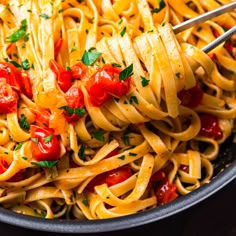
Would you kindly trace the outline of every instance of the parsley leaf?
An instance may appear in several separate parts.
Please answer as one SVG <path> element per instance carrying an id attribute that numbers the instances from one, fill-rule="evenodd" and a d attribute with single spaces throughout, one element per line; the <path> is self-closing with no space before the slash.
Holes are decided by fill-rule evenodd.
<path id="1" fill-rule="evenodd" d="M 100 141 L 105 141 L 105 138 L 103 134 L 100 130 L 96 130 L 93 135 L 92 137 Z"/>
<path id="2" fill-rule="evenodd" d="M 119 76 L 119 80 L 121 81 L 124 80 L 129 77 L 133 75 L 133 64 L 130 64 L 130 65 L 120 72 Z"/>
<path id="3" fill-rule="evenodd" d="M 24 59 L 26 60 L 22 61 L 22 68 L 25 70 L 29 70 L 30 68 L 30 64 L 28 59 Z"/>
<path id="4" fill-rule="evenodd" d="M 151 10 L 151 13 L 157 13 L 161 11 L 166 5 L 165 1 L 163 0 L 159 0 L 159 8 L 155 8 Z"/>
<path id="5" fill-rule="evenodd" d="M 82 144 L 78 152 L 78 155 L 81 160 L 85 160 L 84 154 L 85 152 L 85 145 Z"/>
<path id="6" fill-rule="evenodd" d="M 146 87 L 149 83 L 151 81 L 142 76 L 140 76 L 142 85 L 144 87 Z"/>
<path id="7" fill-rule="evenodd" d="M 28 124 L 27 119 L 25 115 L 23 114 L 21 114 L 21 117 L 19 123 L 21 128 L 28 131 L 30 129 L 29 122 Z"/>
<path id="8" fill-rule="evenodd" d="M 124 27 L 120 33 L 121 36 L 123 37 L 125 35 L 126 31 L 126 27 Z"/>
<path id="9" fill-rule="evenodd" d="M 100 52 L 94 52 L 90 50 L 87 51 L 85 50 L 81 60 L 82 60 L 83 63 L 88 66 L 92 66 L 101 54 Z"/>
<path id="10" fill-rule="evenodd" d="M 41 167 L 51 168 L 55 166 L 56 165 L 58 161 L 56 160 L 54 161 L 45 161 L 35 162 L 31 162 L 31 164 Z"/>
<path id="11" fill-rule="evenodd" d="M 63 106 L 58 108 L 59 109 L 64 109 L 68 114 L 70 116 L 74 114 L 79 115 L 77 116 L 82 116 L 86 113 L 86 109 L 84 108 L 72 108 L 68 106 Z"/>
<path id="12" fill-rule="evenodd" d="M 26 19 L 25 19 L 21 21 L 21 25 L 19 29 L 12 34 L 6 38 L 6 42 L 12 42 L 10 43 L 16 42 L 20 39 L 26 35 L 27 27 L 27 23 Z"/>
<path id="13" fill-rule="evenodd" d="M 50 19 L 50 16 L 46 15 L 48 14 L 43 13 L 39 15 L 40 17 L 46 19 Z"/>
<path id="14" fill-rule="evenodd" d="M 15 148 L 14 150 L 16 151 L 17 150 L 21 149 L 21 148 L 23 144 L 23 142 L 22 142 L 18 143 L 18 144 Z"/>
<path id="15" fill-rule="evenodd" d="M 44 139 L 44 143 L 48 143 L 52 140 L 53 136 L 52 134 L 50 135 L 45 138 Z"/>

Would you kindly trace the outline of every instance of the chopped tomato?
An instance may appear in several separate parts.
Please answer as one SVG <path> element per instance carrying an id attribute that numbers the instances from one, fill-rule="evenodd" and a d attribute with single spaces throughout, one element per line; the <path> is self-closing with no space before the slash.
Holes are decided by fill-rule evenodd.
<path id="1" fill-rule="evenodd" d="M 68 104 L 69 110 L 71 107 L 72 111 L 71 114 L 68 110 L 68 109 L 64 112 L 66 112 L 65 116 L 68 122 L 71 123 L 75 122 L 79 120 L 83 114 L 83 111 L 81 115 L 77 114 L 74 109 L 80 109 L 84 107 L 84 97 L 82 91 L 79 87 L 73 86 L 66 92 L 66 97 L 65 97 Z"/>
<path id="2" fill-rule="evenodd" d="M 9 113 L 14 112 L 17 110 L 17 105 L 18 97 L 17 93 L 13 90 L 9 84 L 7 84 L 6 79 L 0 78 L 0 113 L 5 114 Z"/>
<path id="3" fill-rule="evenodd" d="M 117 67 L 113 67 L 113 66 L 107 64 L 102 67 L 98 69 L 98 70 L 89 80 L 86 87 L 90 98 L 91 103 L 96 106 L 100 106 L 104 103 L 112 96 L 119 98 L 120 98 L 126 94 L 129 90 L 130 89 L 130 85 L 131 77 L 129 77 L 123 80 L 120 80 L 119 77 L 121 70 L 121 69 Z"/>
<path id="4" fill-rule="evenodd" d="M 118 168 L 110 171 L 106 173 L 106 177 L 105 181 L 108 186 L 112 186 L 120 183 L 124 181 L 130 177 L 132 176 L 132 171 L 130 167 L 128 166 L 122 166 Z"/>
<path id="5" fill-rule="evenodd" d="M 7 82 L 11 87 L 17 91 L 20 91 L 20 79 L 16 68 L 12 63 L 8 62 L 0 62 L 0 78 L 5 78 Z"/>
<path id="6" fill-rule="evenodd" d="M 56 59 L 61 49 L 63 43 L 63 39 L 61 37 L 54 45 L 54 54 Z"/>
<path id="7" fill-rule="evenodd" d="M 90 181 L 88 185 L 87 184 L 87 189 L 91 192 L 93 192 L 95 186 L 105 183 L 109 186 L 112 186 L 120 183 L 132 176 L 132 171 L 130 167 L 128 166 L 122 166 L 118 168 L 98 175 Z"/>
<path id="8" fill-rule="evenodd" d="M 17 182 L 22 180 L 23 178 L 23 170 L 18 171 L 14 176 L 13 176 L 7 181 L 9 182 Z M 2 174 L 9 168 L 10 164 L 7 162 L 1 157 L 0 158 L 0 174 Z"/>
<path id="9" fill-rule="evenodd" d="M 33 95 L 32 87 L 29 76 L 28 75 L 27 71 L 23 70 L 21 70 L 20 75 L 20 82 L 21 92 L 29 98 L 32 99 Z"/>
<path id="10" fill-rule="evenodd" d="M 223 133 L 219 125 L 219 122 L 217 118 L 209 114 L 200 114 L 201 126 L 201 128 L 199 134 L 207 137 L 214 138 L 217 140 L 222 138 L 223 137 Z"/>
<path id="11" fill-rule="evenodd" d="M 176 192 L 176 185 L 169 182 L 167 177 L 164 171 L 162 170 L 160 170 L 153 174 L 150 180 L 153 184 L 154 183 L 155 192 L 157 197 L 157 204 L 160 205 L 167 203 L 177 198 L 178 196 L 178 194 Z"/>
<path id="12" fill-rule="evenodd" d="M 115 149 L 106 156 L 105 158 L 108 158 L 118 154 L 119 150 L 119 148 L 117 148 Z"/>
<path id="13" fill-rule="evenodd" d="M 67 92 L 71 86 L 72 83 L 71 78 L 71 72 L 68 70 L 67 70 L 61 65 L 57 62 L 55 60 L 51 59 L 49 63 L 50 69 L 56 74 L 57 80 L 59 86 L 63 92 Z"/>
<path id="14" fill-rule="evenodd" d="M 87 68 L 87 66 L 81 62 L 79 62 L 75 64 L 71 67 L 71 75 L 73 79 L 80 79 L 85 75 Z"/>
<path id="15" fill-rule="evenodd" d="M 90 181 L 86 187 L 90 192 L 94 192 L 95 185 L 96 186 L 100 185 L 104 183 L 105 183 L 106 173 L 102 173 L 96 176 Z"/>
<path id="16" fill-rule="evenodd" d="M 212 60 L 216 60 L 217 58 L 216 54 L 214 53 L 209 53 L 208 55 Z"/>
<path id="17" fill-rule="evenodd" d="M 54 135 L 54 130 L 46 127 L 42 128 L 38 126 L 32 125 L 31 126 L 31 130 L 30 128 L 31 135 L 32 153 L 34 158 L 38 161 L 47 161 L 58 160 L 60 157 L 60 144 L 58 139 L 56 135 Z"/>
<path id="18" fill-rule="evenodd" d="M 47 110 L 42 108 L 37 108 L 39 109 L 32 109 L 33 114 L 34 112 L 35 117 L 36 125 L 42 127 L 49 127 L 50 117 L 51 113 Z"/>
<path id="19" fill-rule="evenodd" d="M 178 94 L 178 97 L 181 101 L 181 105 L 186 106 L 190 108 L 194 108 L 198 106 L 201 102 L 203 98 L 203 92 L 199 87 L 195 86 L 191 88 L 186 90 L 186 89 L 181 90 Z"/>
<path id="20" fill-rule="evenodd" d="M 176 199 L 178 196 L 178 194 L 176 192 L 177 189 L 175 184 L 170 183 L 167 181 L 159 187 L 158 187 L 156 191 L 157 199 L 157 203 L 158 205 L 162 205 L 172 201 Z"/>

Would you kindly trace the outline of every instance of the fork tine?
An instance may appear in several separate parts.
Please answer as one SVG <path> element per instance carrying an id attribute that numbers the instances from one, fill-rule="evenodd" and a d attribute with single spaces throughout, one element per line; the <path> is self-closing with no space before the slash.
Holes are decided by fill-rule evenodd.
<path id="1" fill-rule="evenodd" d="M 185 30 L 201 23 L 227 12 L 234 10 L 236 7 L 236 1 L 233 2 L 228 4 L 227 4 L 213 10 L 200 15 L 196 17 L 179 24 L 175 26 L 173 26 L 173 30 L 175 34 L 177 34 Z"/>
<path id="2" fill-rule="evenodd" d="M 206 53 L 210 52 L 212 50 L 220 44 L 228 39 L 232 34 L 236 33 L 236 26 L 234 26 L 223 34 L 221 35 L 213 41 L 207 45 L 203 48 L 202 47 L 202 51 L 204 51 Z"/>

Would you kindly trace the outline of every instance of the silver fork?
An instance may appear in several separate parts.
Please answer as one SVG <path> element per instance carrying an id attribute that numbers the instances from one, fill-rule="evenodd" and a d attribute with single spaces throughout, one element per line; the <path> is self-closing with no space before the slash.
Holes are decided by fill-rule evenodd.
<path id="1" fill-rule="evenodd" d="M 189 20 L 183 22 L 175 26 L 173 26 L 173 30 L 175 34 L 177 34 L 185 30 L 204 22 L 207 20 L 211 19 L 220 15 L 227 12 L 232 11 L 236 8 L 236 1 L 229 3 L 220 7 L 200 15 L 196 17 Z M 201 49 L 206 53 L 208 53 L 209 52 L 232 36 L 235 32 L 236 34 L 236 26 L 234 26 L 223 34 L 207 45 L 203 48 Z"/>

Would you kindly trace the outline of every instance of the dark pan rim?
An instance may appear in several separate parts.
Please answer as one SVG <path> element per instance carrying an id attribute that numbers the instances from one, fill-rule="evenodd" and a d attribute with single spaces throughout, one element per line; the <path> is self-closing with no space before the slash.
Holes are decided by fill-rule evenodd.
<path id="1" fill-rule="evenodd" d="M 0 209 L 0 221 L 5 223 L 24 228 L 35 230 L 59 233 L 95 233 L 108 232 L 132 228 L 154 222 L 168 217 L 183 211 L 200 202 L 212 195 L 232 181 L 236 176 L 236 161 L 235 161 L 223 171 L 213 178 L 211 182 L 184 196 L 182 196 L 170 203 L 139 213 L 127 216 L 116 218 L 103 220 L 79 221 L 73 220 L 45 219 L 19 214 L 6 209 Z"/>

